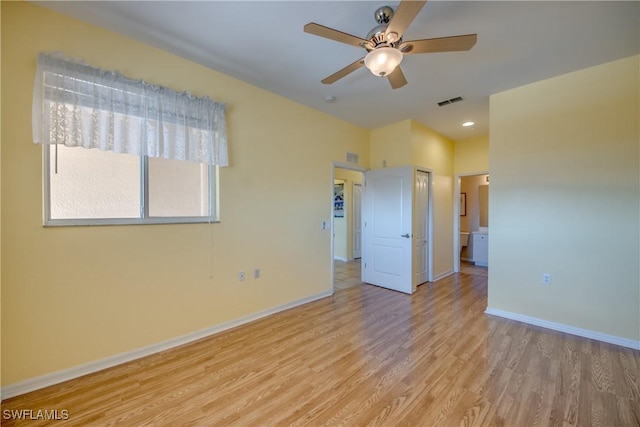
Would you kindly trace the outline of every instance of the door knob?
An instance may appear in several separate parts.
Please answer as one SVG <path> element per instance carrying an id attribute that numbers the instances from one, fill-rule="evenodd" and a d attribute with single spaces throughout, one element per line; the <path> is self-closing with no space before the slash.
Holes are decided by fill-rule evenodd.
<path id="1" fill-rule="evenodd" d="M 410 234 L 405 234 L 401 235 L 401 237 L 408 238 L 410 238 Z"/>

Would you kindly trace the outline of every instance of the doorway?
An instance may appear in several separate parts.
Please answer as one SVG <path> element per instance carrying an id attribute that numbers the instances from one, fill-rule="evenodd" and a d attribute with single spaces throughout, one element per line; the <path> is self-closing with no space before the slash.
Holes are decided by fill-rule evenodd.
<path id="1" fill-rule="evenodd" d="M 380 203 L 379 209 L 371 211 L 380 214 L 375 221 L 369 221 L 369 228 L 365 222 L 365 197 L 368 193 L 370 201 L 374 192 L 369 184 L 367 193 L 364 188 L 365 170 L 355 165 L 334 162 L 332 165 L 331 188 L 333 200 L 331 228 L 331 266 L 332 288 L 334 292 L 339 289 L 363 284 L 363 270 L 367 268 L 360 257 L 365 255 L 366 244 L 365 231 L 376 229 L 375 238 L 382 238 L 386 228 L 381 226 L 389 221 L 388 214 L 394 210 L 391 203 Z M 409 173 L 404 181 L 410 186 L 401 185 L 403 195 L 392 196 L 393 200 L 411 202 L 399 211 L 410 213 L 413 219 L 405 220 L 406 224 L 400 233 L 394 232 L 389 236 L 407 243 L 408 250 L 403 251 L 402 266 L 408 261 L 407 274 L 402 274 L 409 282 L 408 294 L 416 290 L 417 285 L 433 280 L 433 242 L 430 237 L 433 232 L 433 182 L 431 169 L 413 166 L 399 167 L 395 172 Z M 390 239 L 386 239 L 384 243 L 385 249 L 376 251 L 372 247 L 368 249 L 372 256 L 367 274 L 374 270 L 376 274 L 382 274 L 386 271 L 376 260 L 389 263 Z M 376 192 L 375 200 L 389 189 L 390 182 L 381 180 L 381 193 Z M 369 279 L 368 283 L 384 287 L 389 287 L 385 280 L 381 282 Z M 372 175 L 381 171 L 366 172 L 368 185 Z M 340 252 L 345 245 L 343 239 L 347 241 L 346 252 Z M 336 234 L 342 228 L 347 230 L 345 234 Z M 396 182 L 398 177 L 392 172 L 393 178 L 391 183 Z M 338 226 L 335 221 L 345 221 Z M 379 222 L 380 217 L 386 222 Z M 336 202 L 339 208 L 336 213 Z M 403 281 L 403 289 L 407 286 Z M 390 173 L 390 169 L 383 169 Z"/>
<path id="2" fill-rule="evenodd" d="M 466 269 L 476 271 L 478 267 L 488 268 L 489 211 L 489 188 L 490 178 L 488 172 L 480 172 L 456 176 L 456 200 L 454 212 L 454 272 L 460 272 Z"/>
<path id="3" fill-rule="evenodd" d="M 354 165 L 333 163 L 332 167 L 333 197 L 333 205 L 331 213 L 332 235 L 332 289 L 335 291 L 362 284 L 361 277 L 361 209 L 363 174 L 365 170 Z"/>
<path id="4" fill-rule="evenodd" d="M 415 292 L 419 284 L 432 280 L 432 238 L 433 213 L 431 197 L 432 171 L 414 166 L 374 169 L 365 173 L 365 186 L 362 205 L 363 217 L 363 250 L 362 273 L 363 280 L 369 284 L 409 294 Z"/>

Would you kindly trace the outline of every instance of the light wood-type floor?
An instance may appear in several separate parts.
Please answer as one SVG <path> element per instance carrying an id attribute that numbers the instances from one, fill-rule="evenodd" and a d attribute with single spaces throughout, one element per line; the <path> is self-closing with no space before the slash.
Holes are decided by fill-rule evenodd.
<path id="1" fill-rule="evenodd" d="M 354 286 L 362 285 L 361 276 L 361 260 L 359 259 L 349 262 L 344 262 L 336 260 L 334 262 L 334 291 L 342 290 Z"/>
<path id="2" fill-rule="evenodd" d="M 472 268 L 434 283 L 421 285 L 413 297 L 362 283 L 336 291 L 335 295 L 172 350 L 3 402 L 1 410 L 22 409 L 68 410 L 69 420 L 50 425 L 283 426 L 363 425 L 412 426 L 640 426 L 640 352 L 486 315 L 487 295 L 486 270 Z M 3 426 L 21 424 L 3 419 Z"/>

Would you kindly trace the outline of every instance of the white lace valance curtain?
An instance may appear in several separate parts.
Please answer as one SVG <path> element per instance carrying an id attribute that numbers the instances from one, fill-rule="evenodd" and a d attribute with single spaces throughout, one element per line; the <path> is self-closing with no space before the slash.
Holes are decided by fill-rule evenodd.
<path id="1" fill-rule="evenodd" d="M 228 165 L 225 113 L 225 106 L 206 97 L 196 97 L 186 92 L 179 92 L 122 76 L 119 72 L 101 70 L 57 55 L 40 53 L 38 58 L 33 101 L 33 135 L 35 143 L 48 144 L 61 144 L 71 147 L 97 148 L 115 152 L 183 160 L 224 166 Z"/>

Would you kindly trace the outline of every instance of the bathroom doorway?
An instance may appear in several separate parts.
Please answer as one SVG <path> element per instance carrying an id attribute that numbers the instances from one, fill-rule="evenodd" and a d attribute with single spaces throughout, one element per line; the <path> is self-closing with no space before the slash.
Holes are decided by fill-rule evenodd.
<path id="1" fill-rule="evenodd" d="M 462 267 L 477 267 L 488 268 L 489 212 L 489 192 L 490 178 L 487 172 L 478 173 L 458 176 L 456 182 L 456 205 L 454 223 L 454 272 L 460 272 Z"/>

